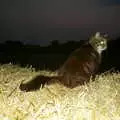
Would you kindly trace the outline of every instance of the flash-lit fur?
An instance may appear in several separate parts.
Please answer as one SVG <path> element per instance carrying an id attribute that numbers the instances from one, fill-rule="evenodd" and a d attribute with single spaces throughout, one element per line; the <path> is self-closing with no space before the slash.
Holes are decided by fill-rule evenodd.
<path id="1" fill-rule="evenodd" d="M 106 38 L 103 37 L 99 34 L 101 33 L 97 33 L 88 41 L 90 42 L 84 45 L 72 52 L 72 53 L 61 67 L 57 70 L 58 76 L 53 77 L 39 76 L 34 79 L 31 81 L 25 84 L 21 84 L 20 87 L 21 90 L 30 91 L 34 90 L 39 89 L 42 84 L 43 86 L 47 83 L 52 84 L 51 80 L 54 79 L 56 79 L 64 85 L 70 88 L 73 88 L 77 86 L 82 85 L 85 83 L 89 82 L 91 76 L 93 75 L 93 76 L 98 72 L 100 63 L 101 63 L 101 55 L 102 51 L 106 49 L 107 47 L 107 42 Z"/>

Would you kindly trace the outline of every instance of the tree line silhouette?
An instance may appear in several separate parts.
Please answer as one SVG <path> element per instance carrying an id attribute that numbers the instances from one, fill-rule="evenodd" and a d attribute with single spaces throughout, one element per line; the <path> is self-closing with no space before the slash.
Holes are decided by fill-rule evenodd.
<path id="1" fill-rule="evenodd" d="M 6 42 L 2 43 L 0 43 L 0 63 L 3 64 L 10 63 L 14 64 L 18 64 L 22 66 L 29 66 L 31 65 L 37 69 L 49 69 L 54 70 L 60 66 L 64 62 L 71 52 L 82 45 L 87 42 L 86 40 L 74 41 L 68 41 L 64 43 L 59 43 L 59 41 L 57 40 L 52 40 L 48 46 L 32 45 L 26 45 L 22 42 L 21 41 L 17 41 L 7 40 Z M 119 70 L 120 70 L 120 37 L 115 40 L 112 40 L 108 42 L 108 46 L 107 50 L 103 52 L 103 59 L 101 67 L 101 71 L 109 70 L 109 69 L 113 68 Z"/>

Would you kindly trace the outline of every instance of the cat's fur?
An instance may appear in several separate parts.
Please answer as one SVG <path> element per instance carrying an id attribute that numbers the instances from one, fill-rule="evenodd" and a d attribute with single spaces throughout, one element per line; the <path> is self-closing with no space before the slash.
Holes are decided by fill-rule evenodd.
<path id="1" fill-rule="evenodd" d="M 93 43 L 92 40 L 94 41 L 94 39 L 103 39 L 105 38 L 101 37 L 99 33 L 96 33 L 95 37 L 91 38 L 91 39 L 88 43 L 84 45 L 72 52 L 72 53 L 65 62 L 62 67 L 61 67 L 57 70 L 58 76 L 53 77 L 41 76 L 37 76 L 36 78 L 29 82 L 25 84 L 21 84 L 20 87 L 21 90 L 30 91 L 34 90 L 39 89 L 42 84 L 43 86 L 47 83 L 50 84 L 52 83 L 51 80 L 56 79 L 60 81 L 60 83 L 61 83 L 68 87 L 73 88 L 77 86 L 82 85 L 85 83 L 89 82 L 91 76 L 95 75 L 98 72 L 99 66 L 101 62 L 101 52 L 107 48 L 97 48 L 95 49 L 92 43 Z"/>

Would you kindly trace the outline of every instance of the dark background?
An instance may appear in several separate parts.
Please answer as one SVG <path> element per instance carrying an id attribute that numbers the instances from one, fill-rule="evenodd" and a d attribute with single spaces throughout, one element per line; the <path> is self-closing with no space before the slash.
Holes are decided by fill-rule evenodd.
<path id="1" fill-rule="evenodd" d="M 101 71 L 107 70 L 113 68 L 120 70 L 120 62 L 119 64 L 120 59 L 119 55 L 120 49 L 120 0 L 1 0 L 0 3 L 0 63 L 2 64 L 7 63 L 18 64 L 22 66 L 29 66 L 31 65 L 37 69 L 55 69 L 59 67 L 66 59 L 73 50 L 79 47 L 84 43 L 93 35 L 98 31 L 102 33 L 108 34 L 111 40 L 108 44 L 108 49 L 103 52 L 103 61 L 101 67 Z"/>
<path id="2" fill-rule="evenodd" d="M 0 40 L 1 42 L 5 42 L 7 40 L 12 40 L 16 41 L 16 40 L 24 42 L 25 44 L 29 44 L 48 45 L 51 40 L 58 40 L 61 42 L 65 42 L 68 40 L 73 40 L 77 41 L 82 40 L 87 40 L 91 35 L 95 34 L 95 32 L 107 33 L 110 37 L 115 39 L 115 38 L 119 37 L 120 33 L 120 0 L 1 0 L 0 3 Z"/>

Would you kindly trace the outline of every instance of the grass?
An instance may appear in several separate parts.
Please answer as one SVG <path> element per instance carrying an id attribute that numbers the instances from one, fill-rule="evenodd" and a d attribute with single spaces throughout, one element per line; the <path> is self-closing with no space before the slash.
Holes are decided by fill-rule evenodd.
<path id="1" fill-rule="evenodd" d="M 32 92 L 26 92 L 20 91 L 19 86 L 22 81 L 28 81 L 40 74 L 48 75 L 52 75 L 56 74 L 55 72 L 47 71 L 37 71 L 37 72 L 32 68 L 22 68 L 18 66 L 8 64 L 6 65 L 0 65 L 0 120 L 120 120 L 120 73 L 118 72 L 107 72 L 96 76 L 95 81 L 94 80 L 93 82 L 91 77 L 90 83 L 83 86 L 80 86 L 73 89 L 66 88 L 66 87 L 58 83 L 53 84 L 48 86 L 46 84 L 45 88 Z"/>

